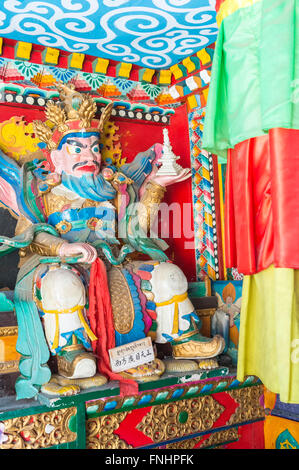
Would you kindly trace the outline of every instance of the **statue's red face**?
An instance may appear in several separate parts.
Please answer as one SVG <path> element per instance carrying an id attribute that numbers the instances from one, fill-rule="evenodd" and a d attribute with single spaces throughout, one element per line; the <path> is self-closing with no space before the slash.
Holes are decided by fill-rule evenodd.
<path id="1" fill-rule="evenodd" d="M 55 168 L 56 173 L 60 174 L 63 172 L 69 175 L 80 177 L 88 173 L 96 175 L 100 172 L 101 162 L 101 156 L 99 142 L 99 136 L 94 134 L 87 135 L 83 137 L 73 136 L 68 136 L 59 149 L 51 151 L 51 158 Z"/>

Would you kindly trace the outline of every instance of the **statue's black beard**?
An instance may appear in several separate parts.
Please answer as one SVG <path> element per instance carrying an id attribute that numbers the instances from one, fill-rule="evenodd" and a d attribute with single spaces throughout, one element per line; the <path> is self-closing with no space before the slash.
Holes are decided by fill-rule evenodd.
<path id="1" fill-rule="evenodd" d="M 96 201 L 103 201 L 112 199 L 116 196 L 116 191 L 109 182 L 105 180 L 101 174 L 95 175 L 91 174 L 87 174 L 80 177 L 69 175 L 62 173 L 62 179 L 61 181 L 63 185 L 85 199 L 90 199 Z"/>

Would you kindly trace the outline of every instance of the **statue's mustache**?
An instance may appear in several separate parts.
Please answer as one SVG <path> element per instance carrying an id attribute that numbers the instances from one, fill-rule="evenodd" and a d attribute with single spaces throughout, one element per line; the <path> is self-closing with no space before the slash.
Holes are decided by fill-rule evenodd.
<path id="1" fill-rule="evenodd" d="M 74 170 L 79 167 L 84 166 L 85 166 L 89 163 L 92 163 L 100 169 L 100 166 L 98 161 L 94 160 L 90 161 L 88 161 L 80 162 L 76 163 L 72 168 L 72 170 Z"/>

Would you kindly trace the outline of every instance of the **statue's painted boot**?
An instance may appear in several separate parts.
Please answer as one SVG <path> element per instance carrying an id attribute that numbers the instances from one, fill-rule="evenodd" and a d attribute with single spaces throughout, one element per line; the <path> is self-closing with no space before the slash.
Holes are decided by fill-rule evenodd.
<path id="1" fill-rule="evenodd" d="M 69 379 L 78 379 L 92 377 L 96 374 L 96 360 L 92 353 L 87 352 L 82 345 L 78 344 L 73 344 L 75 345 L 68 346 L 62 349 L 61 353 L 57 356 L 57 360 L 58 374 Z"/>
<path id="2" fill-rule="evenodd" d="M 205 337 L 200 334 L 198 329 L 192 325 L 190 329 L 183 333 L 180 337 L 175 339 L 171 342 L 172 346 L 173 356 L 176 359 L 204 359 L 213 358 L 221 354 L 225 347 L 225 342 L 223 337 L 219 335 L 215 335 L 213 338 L 209 338 Z"/>
<path id="3" fill-rule="evenodd" d="M 55 374 L 51 378 L 49 382 L 45 384 L 41 387 L 41 392 L 47 395 L 54 396 L 67 396 L 74 395 L 78 394 L 81 390 L 87 390 L 87 389 L 101 386 L 107 383 L 107 378 L 100 374 L 96 374 L 95 376 L 87 378 L 79 379 L 70 379 L 63 377 L 60 375 Z"/>
<path id="4" fill-rule="evenodd" d="M 48 383 L 44 384 L 41 388 L 41 392 L 47 395 L 54 396 L 69 396 L 78 394 L 80 391 L 80 387 L 77 385 L 72 385 L 62 386 L 56 382 L 57 381 L 51 379 Z"/>

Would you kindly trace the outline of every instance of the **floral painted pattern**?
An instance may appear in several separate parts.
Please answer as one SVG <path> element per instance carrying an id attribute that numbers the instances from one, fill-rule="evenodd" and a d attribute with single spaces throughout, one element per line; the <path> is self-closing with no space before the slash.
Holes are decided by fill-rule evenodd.
<path id="1" fill-rule="evenodd" d="M 161 88 L 160 86 L 147 83 L 141 83 L 142 87 L 150 97 L 152 99 L 156 98 L 161 92 Z"/>
<path id="2" fill-rule="evenodd" d="M 74 76 L 77 72 L 73 70 L 65 69 L 51 66 L 49 69 L 52 74 L 56 79 L 56 80 L 60 80 L 65 83 L 66 83 L 74 77 Z"/>
<path id="3" fill-rule="evenodd" d="M 19 86 L 17 93 L 36 93 L 40 83 L 37 79 L 39 73 L 45 75 L 48 81 L 52 78 L 51 84 L 49 83 L 44 87 L 39 89 L 39 95 L 51 99 L 58 96 L 58 92 L 54 91 L 55 81 L 61 81 L 64 83 L 73 83 L 78 87 L 86 85 L 87 90 L 97 93 L 102 84 L 108 80 L 117 88 L 124 99 L 131 99 L 127 96 L 133 89 L 141 87 L 148 95 L 148 101 L 152 104 L 161 93 L 164 87 L 149 83 L 130 80 L 122 77 L 108 77 L 104 74 L 100 73 L 80 72 L 73 70 L 52 66 L 35 64 L 30 62 L 14 60 L 0 57 L 0 72 L 5 74 L 8 69 L 13 72 L 13 78 L 9 86 L 18 86 L 13 82 L 18 82 L 22 81 L 26 83 L 26 88 Z M 32 87 L 33 91 L 28 88 Z"/>
<path id="4" fill-rule="evenodd" d="M 41 67 L 40 65 L 29 62 L 21 61 L 15 61 L 15 65 L 17 68 L 18 72 L 22 75 L 23 75 L 26 80 L 30 80 L 36 74 L 41 71 Z"/>
<path id="5" fill-rule="evenodd" d="M 93 90 L 97 90 L 97 88 L 99 88 L 106 78 L 105 74 L 83 72 L 82 75 L 82 77 L 88 84 Z"/>
<path id="6" fill-rule="evenodd" d="M 120 91 L 124 94 L 128 93 L 132 88 L 136 86 L 136 83 L 130 80 L 129 80 L 122 78 L 114 78 L 113 81 L 114 83 Z"/>

